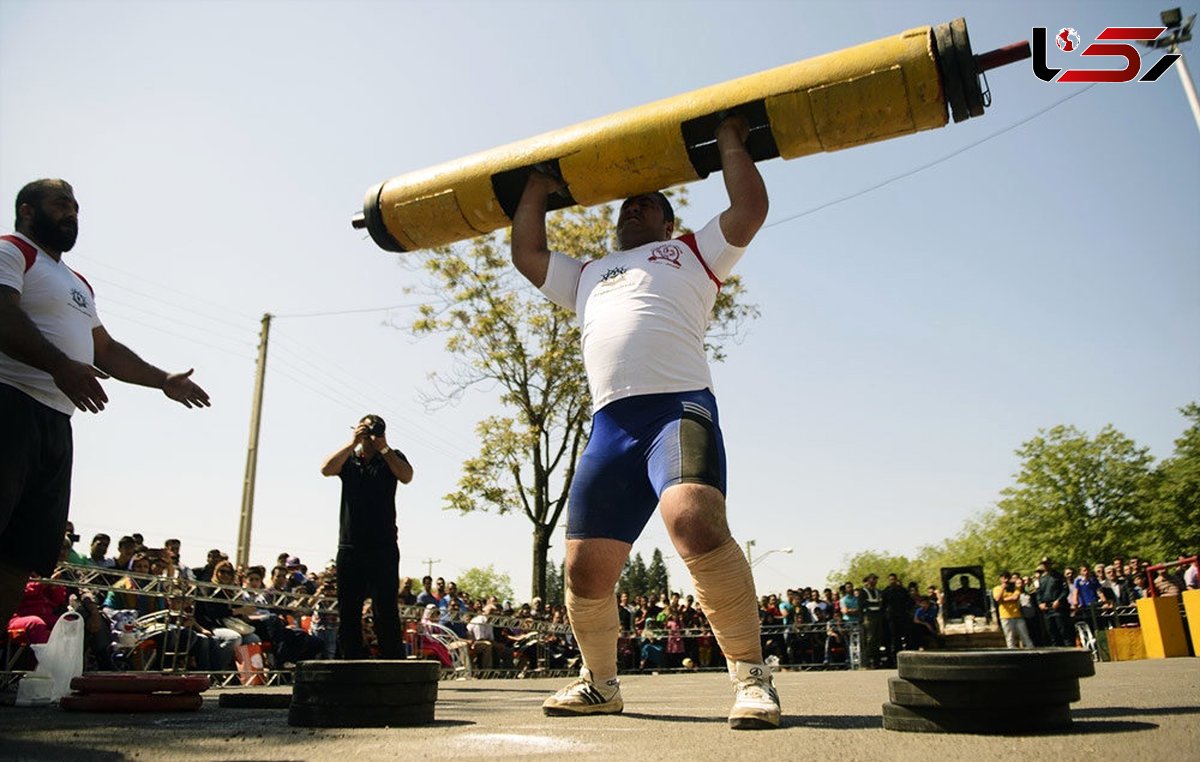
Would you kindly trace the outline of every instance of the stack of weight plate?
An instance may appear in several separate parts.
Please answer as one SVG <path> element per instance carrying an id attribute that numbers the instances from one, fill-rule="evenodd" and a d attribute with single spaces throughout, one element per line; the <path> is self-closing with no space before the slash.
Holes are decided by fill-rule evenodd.
<path id="1" fill-rule="evenodd" d="M 312 727 L 391 727 L 431 724 L 434 720 L 434 709 L 441 666 L 436 660 L 385 660 L 331 661 L 319 660 L 302 662 L 297 666 L 288 719 L 289 725 Z"/>
<path id="2" fill-rule="evenodd" d="M 1045 649 L 994 649 L 973 651 L 903 652 L 898 655 L 898 677 L 889 679 L 889 703 L 883 704 L 883 728 L 896 731 L 988 734 L 1019 734 L 1067 730 L 1071 727 L 1070 703 L 1079 700 L 1079 678 L 1093 675 L 1095 671 L 1091 653 L 1080 649 L 1049 648 Z"/>

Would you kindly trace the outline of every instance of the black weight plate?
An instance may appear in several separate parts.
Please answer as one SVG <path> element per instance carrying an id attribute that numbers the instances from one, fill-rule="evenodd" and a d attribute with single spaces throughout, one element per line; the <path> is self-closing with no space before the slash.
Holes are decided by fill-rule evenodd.
<path id="1" fill-rule="evenodd" d="M 883 705 L 883 728 L 890 730 L 912 732 L 934 732 L 980 734 L 1019 734 L 1066 730 L 1072 726 L 1069 706 L 1043 707 L 1027 710 L 1023 708 L 976 709 L 915 708 L 886 703 Z"/>
<path id="2" fill-rule="evenodd" d="M 318 660 L 302 662 L 295 669 L 295 683 L 330 683 L 353 684 L 371 683 L 378 684 L 422 683 L 438 681 L 441 671 L 440 663 L 433 660 L 372 660 L 350 661 Z"/>
<path id="3" fill-rule="evenodd" d="M 1020 706 L 1053 706 L 1066 704 L 1080 699 L 1078 678 L 1065 678 L 1056 680 L 985 682 L 910 680 L 889 677 L 889 699 L 893 704 L 910 707 L 985 708 Z"/>
<path id="4" fill-rule="evenodd" d="M 1071 648 L 1046 648 L 1042 649 L 986 649 L 967 651 L 905 651 L 898 654 L 898 676 L 909 680 L 970 681 L 1051 680 L 1092 676 L 1096 670 L 1089 651 Z"/>
<path id="5" fill-rule="evenodd" d="M 288 718 L 288 725 L 310 727 L 385 727 L 408 726 L 431 724 L 434 720 L 434 707 L 432 703 L 424 705 L 396 707 L 380 706 L 369 707 L 363 706 L 310 706 L 293 703 L 289 709 Z"/>
<path id="6" fill-rule="evenodd" d="M 287 693 L 251 691 L 245 692 L 223 692 L 219 694 L 218 703 L 219 707 L 250 709 L 287 709 L 291 703 L 291 695 Z"/>
<path id="7" fill-rule="evenodd" d="M 438 693 L 438 683 L 405 683 L 390 685 L 374 684 L 300 683 L 294 684 L 291 701 L 298 704 L 318 706 L 407 706 L 427 704 L 436 701 Z"/>

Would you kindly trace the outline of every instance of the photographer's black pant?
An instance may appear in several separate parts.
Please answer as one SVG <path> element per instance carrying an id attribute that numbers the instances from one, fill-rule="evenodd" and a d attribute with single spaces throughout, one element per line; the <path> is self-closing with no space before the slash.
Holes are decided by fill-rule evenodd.
<path id="1" fill-rule="evenodd" d="M 398 609 L 398 550 L 394 546 L 389 550 L 366 551 L 351 549 L 339 549 L 337 559 L 337 582 L 339 617 L 338 624 L 338 641 L 342 659 L 364 659 L 371 658 L 362 638 L 362 609 L 365 598 L 371 597 L 374 622 L 374 630 L 378 640 L 380 658 L 391 659 L 404 658 Z"/>

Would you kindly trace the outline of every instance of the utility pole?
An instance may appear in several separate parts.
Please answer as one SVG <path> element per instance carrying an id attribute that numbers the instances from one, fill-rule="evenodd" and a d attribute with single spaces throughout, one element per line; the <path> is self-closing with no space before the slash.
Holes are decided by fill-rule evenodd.
<path id="1" fill-rule="evenodd" d="M 434 559 L 427 558 L 420 562 L 427 565 L 427 576 L 432 577 L 432 568 L 433 564 L 441 562 L 441 559 Z"/>
<path id="2" fill-rule="evenodd" d="M 260 423 L 271 314 L 266 312 L 262 318 L 256 370 L 254 397 L 252 403 L 250 433 L 245 472 L 236 556 L 236 563 L 240 566 L 249 566 L 253 507 Z"/>

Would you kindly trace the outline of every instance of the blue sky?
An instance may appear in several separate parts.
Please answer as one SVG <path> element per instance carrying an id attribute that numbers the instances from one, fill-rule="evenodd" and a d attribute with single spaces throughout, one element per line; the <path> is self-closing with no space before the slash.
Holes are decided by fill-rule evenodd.
<path id="1" fill-rule="evenodd" d="M 172 405 L 155 391 L 108 383 L 111 406 L 99 416 L 77 414 L 73 517 L 81 534 L 144 532 L 149 543 L 180 536 L 186 562 L 199 563 L 208 547 L 235 550 L 258 329 L 263 312 L 275 313 L 262 425 L 252 558 L 265 563 L 287 549 L 315 567 L 335 553 L 338 483 L 317 471 L 360 415 L 373 410 L 388 418 L 392 442 L 411 457 L 417 478 L 400 493 L 402 573 L 454 575 L 487 563 L 510 574 L 519 597 L 529 591 L 531 526 L 520 516 L 458 515 L 440 510 L 464 459 L 475 454 L 474 422 L 496 408 L 494 389 L 472 393 L 459 405 L 428 412 L 418 401 L 429 373 L 451 367 L 438 339 L 415 340 L 403 328 L 413 309 L 284 317 L 416 304 L 417 273 L 348 226 L 367 188 L 382 179 L 711 84 L 965 14 L 976 52 L 1030 37 L 1033 26 L 1076 28 L 1087 43 L 1106 26 L 1154 24 L 1163 3 L 738 2 L 77 2 L 0 0 L 0 196 L 10 201 L 29 179 L 58 175 L 73 182 L 82 207 L 80 240 L 66 260 L 91 280 L 108 330 L 156 364 L 174 370 L 194 366 L 215 407 L 199 412 Z M 739 540 L 756 539 L 755 554 L 790 546 L 755 566 L 762 591 L 821 582 L 846 554 L 869 548 L 909 554 L 956 531 L 965 519 L 992 504 L 1020 466 L 1012 451 L 1041 428 L 1069 423 L 1091 433 L 1110 423 L 1164 458 L 1185 424 L 1176 409 L 1200 397 L 1200 244 L 1200 136 L 1174 70 L 1154 83 L 1082 86 L 1041 82 L 1026 61 L 989 74 L 993 105 L 982 118 L 849 151 L 760 164 L 771 194 L 772 214 L 738 269 L 762 315 L 714 373 L 729 454 L 731 524 Z M 726 204 L 719 176 L 691 186 L 685 220 L 697 227 Z M 654 519 L 635 550 L 673 554 L 660 521 Z M 678 587 L 689 588 L 678 559 L 668 559 Z M 1081 63 L 1051 49 L 1051 66 Z"/>

